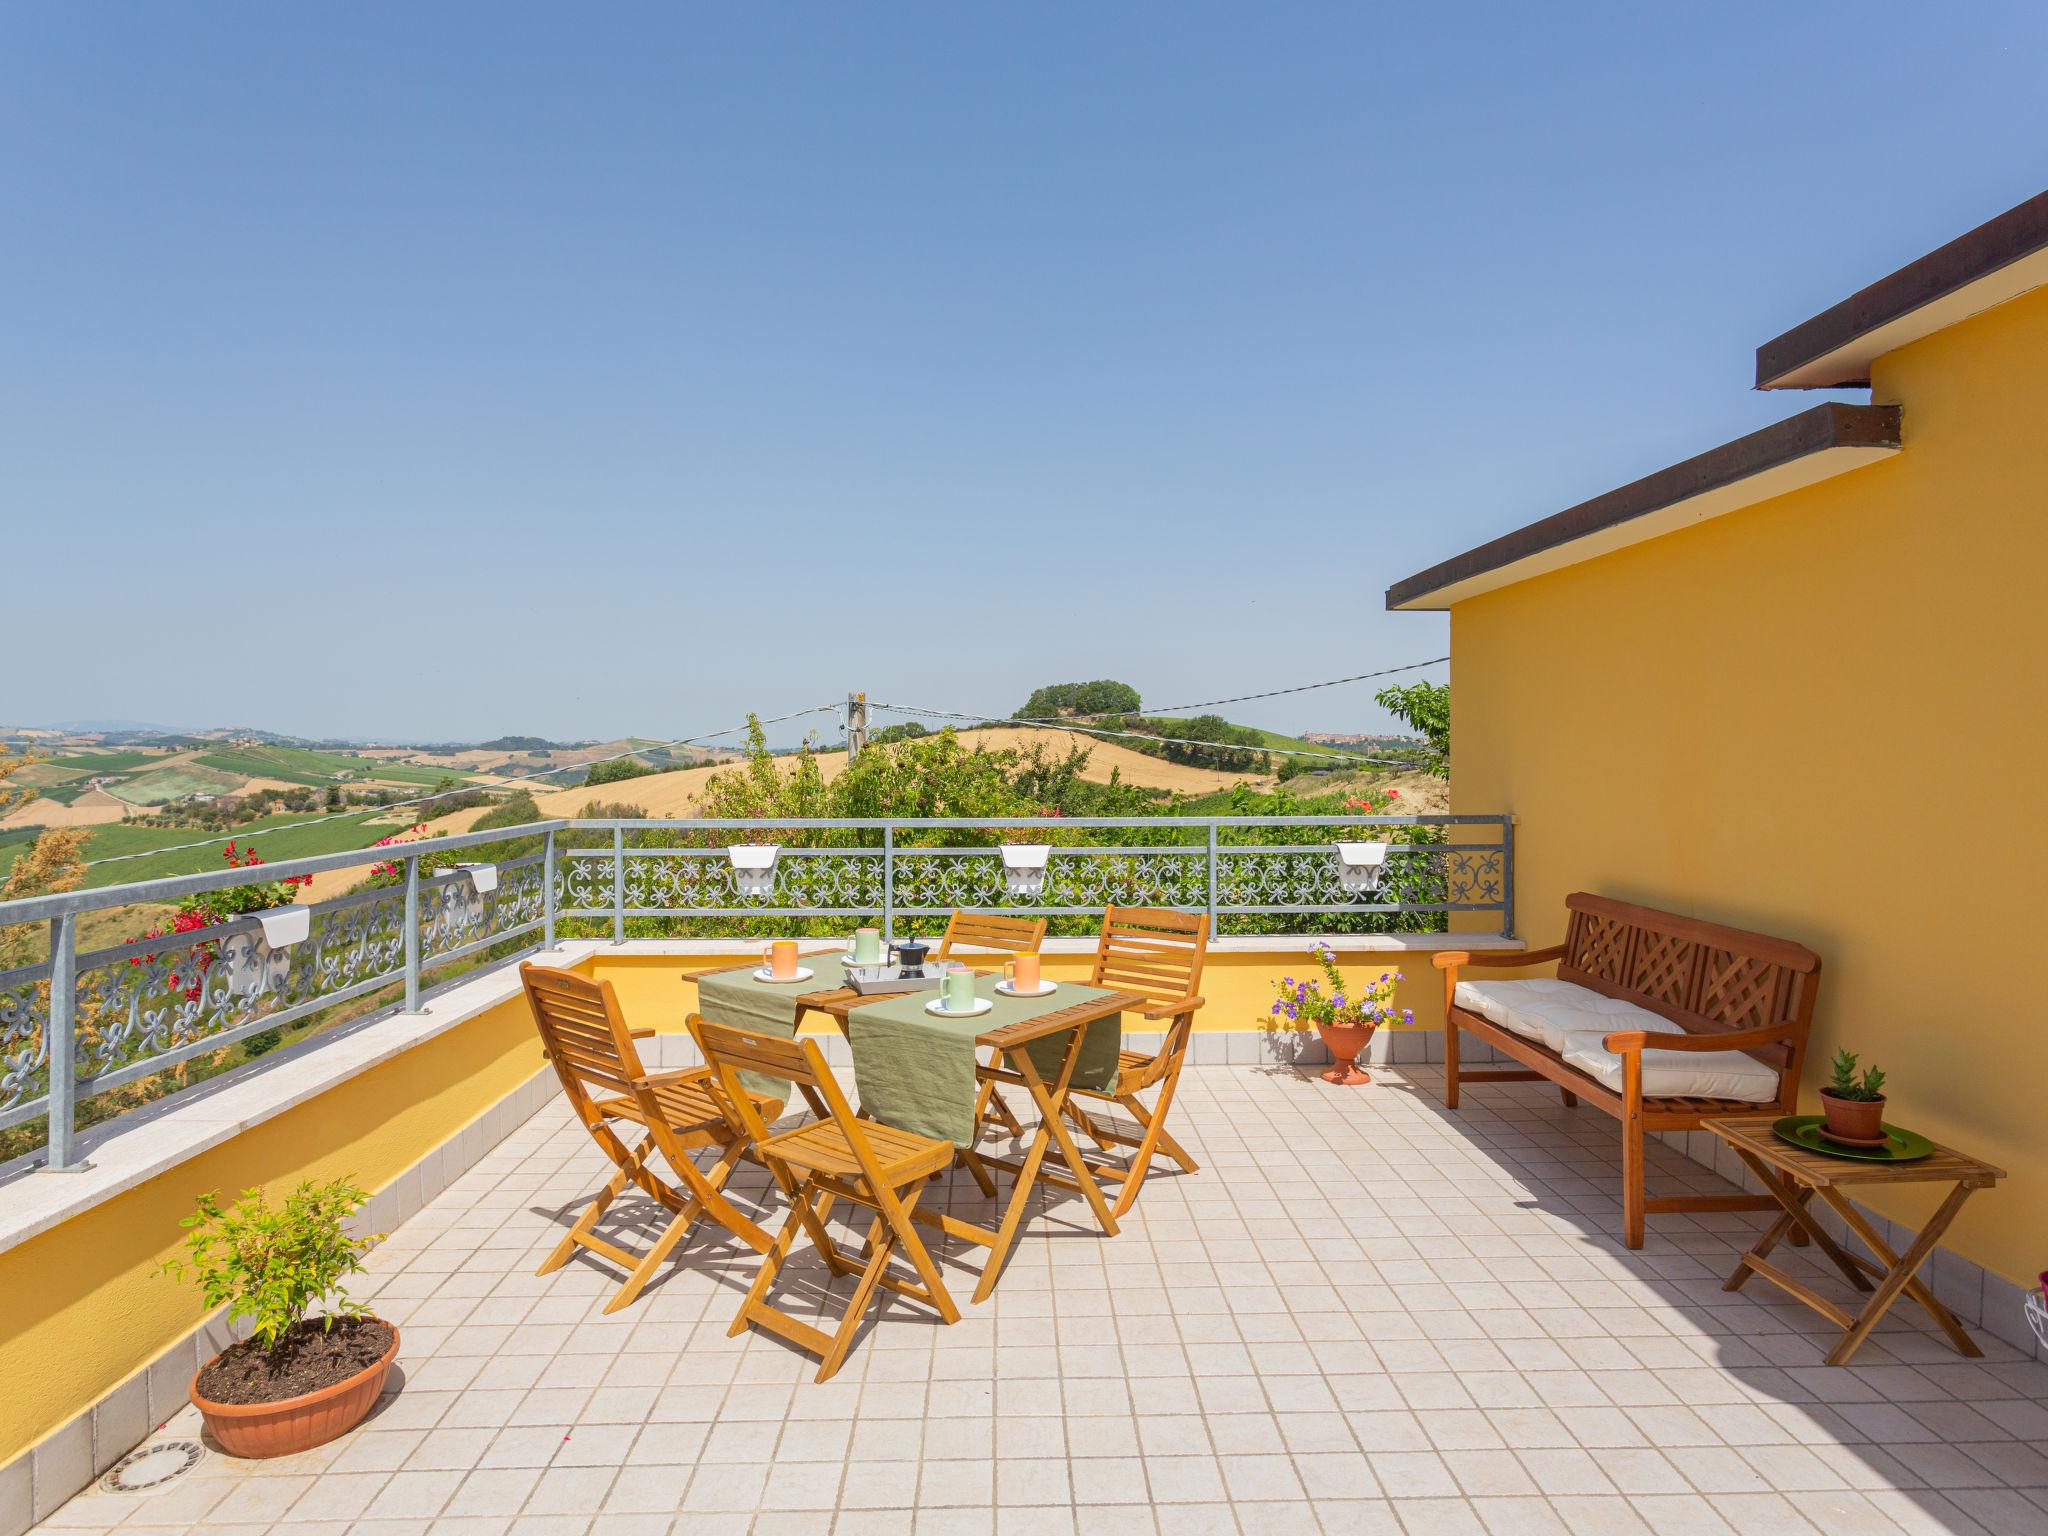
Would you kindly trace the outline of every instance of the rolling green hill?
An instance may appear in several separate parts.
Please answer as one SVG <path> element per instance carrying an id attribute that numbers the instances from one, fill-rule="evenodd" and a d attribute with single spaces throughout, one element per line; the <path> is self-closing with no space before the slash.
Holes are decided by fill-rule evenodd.
<path id="1" fill-rule="evenodd" d="M 357 781 L 374 779 L 392 783 L 432 786 L 450 771 L 315 749 L 263 745 L 216 750 L 200 755 L 195 762 L 206 767 L 250 778 L 266 778 L 322 788 L 344 774 Z M 470 776 L 456 772 L 453 776 L 466 782 Z"/>
<path id="2" fill-rule="evenodd" d="M 141 827 L 115 823 L 89 830 L 84 856 L 92 861 L 139 853 L 148 855 L 90 868 L 85 884 L 91 888 L 222 868 L 221 842 L 176 853 L 160 852 L 200 840 L 210 835 L 192 828 Z M 235 832 L 235 840 L 242 849 L 254 846 L 267 862 L 368 847 L 390 832 L 390 827 L 365 827 L 366 815 L 311 826 L 317 817 L 286 814 L 253 822 Z M 29 844 L 25 836 L 0 844 L 0 879 Z"/>

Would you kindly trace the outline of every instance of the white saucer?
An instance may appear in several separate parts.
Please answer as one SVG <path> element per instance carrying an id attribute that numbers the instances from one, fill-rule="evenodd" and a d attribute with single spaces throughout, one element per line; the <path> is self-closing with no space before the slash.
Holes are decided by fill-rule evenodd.
<path id="1" fill-rule="evenodd" d="M 1026 999 L 1046 996 L 1057 990 L 1058 984 L 1050 980 L 1042 980 L 1040 986 L 1035 991 L 1026 991 L 1013 988 L 1008 981 L 1000 981 L 995 984 L 995 990 L 1007 996 Z"/>
<path id="2" fill-rule="evenodd" d="M 811 968 L 799 966 L 790 977 L 775 977 L 767 967 L 757 968 L 752 974 L 755 980 L 768 984 L 790 984 L 811 979 L 816 974 Z"/>
<path id="3" fill-rule="evenodd" d="M 993 1009 L 993 1001 L 983 998 L 977 998 L 972 1008 L 961 1010 L 949 1010 L 944 1005 L 943 1000 L 935 1000 L 925 1005 L 925 1011 L 935 1016 L 950 1018 L 965 1018 L 974 1017 Z"/>

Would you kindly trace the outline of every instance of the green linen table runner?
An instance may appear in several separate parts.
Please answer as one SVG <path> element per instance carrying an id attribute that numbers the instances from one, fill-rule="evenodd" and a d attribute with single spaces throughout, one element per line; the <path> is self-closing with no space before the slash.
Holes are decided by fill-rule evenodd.
<path id="1" fill-rule="evenodd" d="M 811 969 L 815 975 L 801 982 L 774 983 L 759 981 L 750 970 L 737 970 L 701 977 L 698 981 L 699 1004 L 696 1011 L 711 1022 L 790 1038 L 795 1034 L 797 999 L 802 994 L 835 990 L 845 986 L 843 952 L 833 951 L 800 956 L 799 967 Z M 790 1087 L 787 1080 L 749 1071 L 740 1074 L 743 1085 L 751 1091 L 787 1099 Z"/>
<path id="2" fill-rule="evenodd" d="M 969 1017 L 939 1017 L 925 1010 L 936 994 L 925 991 L 884 998 L 851 1010 L 846 1022 L 861 1110 L 892 1126 L 966 1147 L 975 1142 L 976 1038 L 984 1032 L 1110 995 L 1108 990 L 1064 982 L 1053 992 L 1040 998 L 1011 998 L 994 991 L 994 977 L 977 978 L 977 997 L 993 1001 L 994 1009 Z M 1070 1087 L 1106 1090 L 1115 1086 L 1121 1041 L 1122 1015 L 1111 1014 L 1088 1025 Z M 1028 1043 L 1024 1048 L 1048 1086 L 1057 1080 L 1072 1031 L 1062 1031 Z"/>

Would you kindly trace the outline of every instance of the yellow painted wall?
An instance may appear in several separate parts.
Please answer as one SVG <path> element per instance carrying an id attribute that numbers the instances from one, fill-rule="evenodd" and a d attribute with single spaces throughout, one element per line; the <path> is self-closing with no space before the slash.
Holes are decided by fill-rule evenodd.
<path id="1" fill-rule="evenodd" d="M 0 1412 L 0 1465 L 84 1411 L 204 1321 L 208 1313 L 197 1287 L 155 1273 L 160 1262 L 177 1254 L 183 1233 L 178 1224 L 200 1193 L 214 1188 L 230 1195 L 259 1184 L 276 1196 L 305 1178 L 353 1177 L 368 1190 L 379 1191 L 526 1081 L 543 1066 L 523 997 L 516 997 L 0 1255 Z"/>
<path id="2" fill-rule="evenodd" d="M 2048 1266 L 2048 1056 L 2036 971 L 2044 918 L 2042 793 L 2048 741 L 2048 290 L 2010 303 L 1879 360 L 1872 397 L 1903 406 L 1904 452 L 1828 483 L 1456 605 L 1452 612 L 1457 810 L 1517 813 L 1518 926 L 1533 946 L 1561 938 L 1563 895 L 1584 888 L 1799 939 L 1824 957 L 1809 1104 L 1821 1062 L 1843 1043 L 1889 1072 L 1890 1117 L 2005 1167 L 2011 1180 L 1965 1207 L 1949 1246 L 2017 1282 Z M 1872 1190 L 1870 1203 L 1898 1220 L 1918 1220 L 1933 1195 Z"/>
<path id="3" fill-rule="evenodd" d="M 589 964 L 591 975 L 610 981 L 632 1026 L 682 1033 L 686 1014 L 696 1007 L 696 987 L 680 981 L 682 975 L 759 959 L 759 949 L 722 957 L 612 954 L 600 949 Z M 1195 1020 L 1197 1031 L 1251 1031 L 1270 1024 L 1271 982 L 1285 975 L 1313 975 L 1313 962 L 1303 951 L 1287 953 L 1213 952 L 1206 961 L 1202 985 L 1205 1005 Z M 1386 971 L 1399 971 L 1405 979 L 1396 1001 L 1415 1012 L 1417 1030 L 1442 1028 L 1442 983 L 1427 954 L 1372 953 L 1339 955 L 1339 966 L 1345 977 L 1370 982 Z M 1053 980 L 1086 982 L 1093 958 L 1085 954 L 1051 954 L 1044 957 L 1043 972 Z M 806 1034 L 835 1027 L 815 1015 L 805 1021 Z"/>

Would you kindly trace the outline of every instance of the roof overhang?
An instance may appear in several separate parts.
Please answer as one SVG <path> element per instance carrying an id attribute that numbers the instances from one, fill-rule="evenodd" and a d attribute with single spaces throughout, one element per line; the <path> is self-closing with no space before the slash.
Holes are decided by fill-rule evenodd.
<path id="1" fill-rule="evenodd" d="M 1388 610 L 1443 610 L 1460 601 L 1675 531 L 1852 471 L 1898 452 L 1900 445 L 1900 412 L 1897 406 L 1823 404 L 1484 544 L 1393 585 L 1385 592 Z"/>
<path id="2" fill-rule="evenodd" d="M 1865 387 L 1873 359 L 2048 283 L 2048 192 L 2044 192 L 1918 259 L 1756 349 L 1756 386 L 1760 389 Z"/>

